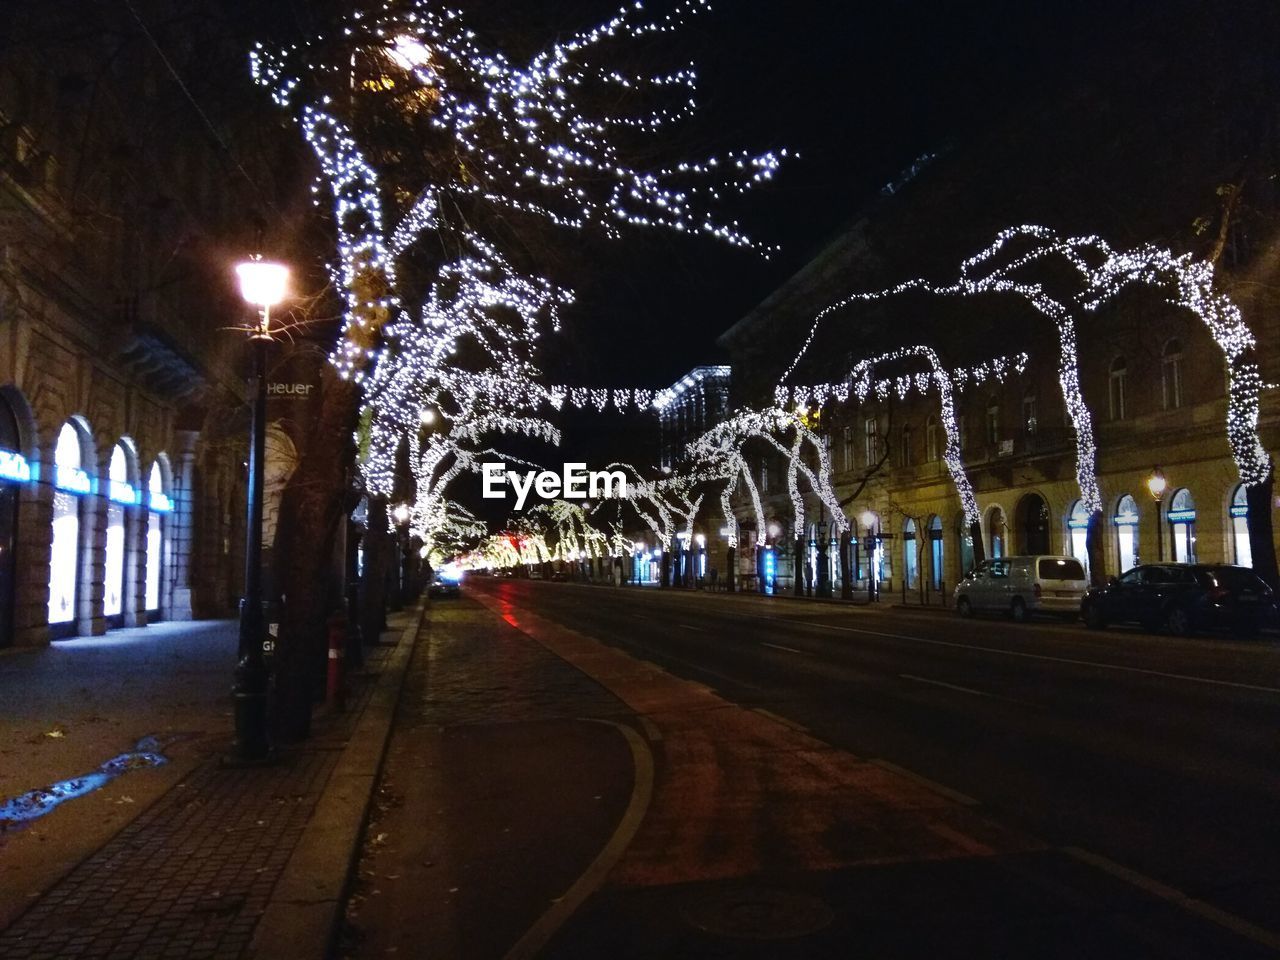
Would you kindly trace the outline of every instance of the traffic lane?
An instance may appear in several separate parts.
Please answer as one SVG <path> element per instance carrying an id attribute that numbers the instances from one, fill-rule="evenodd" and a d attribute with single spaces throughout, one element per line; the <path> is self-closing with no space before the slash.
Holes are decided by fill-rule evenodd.
<path id="1" fill-rule="evenodd" d="M 1275 730 L 1275 704 L 1243 706 L 1230 698 L 1259 696 L 1254 692 L 1117 672 L 1079 674 L 1076 664 L 1035 661 L 1046 696 L 1029 708 L 1009 698 L 984 697 L 903 678 L 903 673 L 923 674 L 917 652 L 908 663 L 892 637 L 870 635 L 853 644 L 824 635 L 821 624 L 793 623 L 707 612 L 707 619 L 687 624 L 688 605 L 656 593 L 618 599 L 618 593 L 521 585 L 512 589 L 539 612 L 660 663 L 743 702 L 759 704 L 804 725 L 829 742 L 864 756 L 885 758 L 977 798 L 1052 842 L 1087 847 L 1263 922 L 1279 914 L 1269 879 L 1280 839 L 1272 824 L 1276 801 L 1274 750 L 1257 732 Z M 956 663 L 975 670 L 969 656 L 984 655 L 1008 674 L 1011 661 L 949 647 L 925 649 L 953 659 L 947 667 L 931 661 L 931 677 L 961 679 L 944 671 Z M 812 654 L 800 657 L 775 648 L 785 644 Z M 593 594 L 609 603 L 584 603 Z M 782 641 L 766 648 L 761 640 Z"/>
<path id="2" fill-rule="evenodd" d="M 1188 771 L 1188 754 L 1199 755 L 1194 768 L 1217 780 L 1276 795 L 1280 788 L 1274 762 L 1274 730 L 1280 718 L 1280 693 L 1161 671 L 1110 670 L 1070 657 L 1027 655 L 1022 651 L 995 652 L 963 642 L 926 642 L 926 637 L 872 630 L 831 637 L 836 627 L 805 622 L 727 618 L 712 611 L 702 620 L 690 625 L 687 609 L 665 609 L 661 600 L 646 604 L 641 616 L 624 601 L 582 606 L 580 592 L 551 590 L 537 600 L 561 618 L 588 622 L 631 651 L 717 686 L 730 685 L 737 696 L 752 702 L 772 702 L 790 695 L 827 697 L 834 700 L 876 698 L 891 690 L 894 704 L 904 707 L 938 704 L 977 720 L 1014 714 L 1043 726 L 1056 724 L 1055 737 L 1122 758 L 1180 773 Z M 960 631 L 973 628 L 965 621 L 946 624 Z M 637 626 L 627 621 L 647 617 Z"/>
<path id="3" fill-rule="evenodd" d="M 776 621 L 819 624 L 851 630 L 864 629 L 939 639 L 955 639 L 972 645 L 1027 654 L 1040 653 L 1106 663 L 1111 666 L 1168 671 L 1174 664 L 1180 672 L 1223 682 L 1280 689 L 1280 646 L 1269 640 L 1239 641 L 1217 633 L 1180 638 L 1148 633 L 1136 627 L 1120 626 L 1101 631 L 1088 630 L 1082 623 L 1042 616 L 1027 624 L 1018 624 L 999 614 L 983 614 L 966 621 L 956 614 L 898 608 L 888 605 L 849 605 L 743 595 L 713 594 L 643 588 L 615 589 L 568 584 L 545 585 L 571 596 L 586 590 L 590 596 L 606 589 L 611 603 L 645 603 L 656 597 L 665 605 L 686 607 L 692 616 L 709 616 L 715 608 L 725 608 L 728 616 Z M 542 589 L 541 582 L 515 580 L 518 589 Z"/>
<path id="4" fill-rule="evenodd" d="M 703 653 L 698 635 L 721 639 L 715 655 L 742 653 L 733 646 L 750 638 L 770 652 L 814 656 L 824 669 L 834 661 L 853 668 L 855 661 L 879 679 L 888 674 L 919 683 L 953 684 L 964 692 L 1002 697 L 1025 706 L 1055 709 L 1063 696 L 1080 700 L 1081 687 L 1096 683 L 1101 693 L 1123 692 L 1122 705 L 1154 688 L 1162 698 L 1168 691 L 1187 699 L 1190 710 L 1197 713 L 1226 697 L 1233 705 L 1255 705 L 1266 713 L 1280 703 L 1280 685 L 1268 686 L 1267 678 L 1278 658 L 1274 649 L 1237 644 L 1223 652 L 1240 671 L 1226 677 L 1204 669 L 1205 651 L 1182 641 L 1142 636 L 1102 647 L 1102 652 L 1128 654 L 1126 658 L 1094 655 L 1100 648 L 1080 649 L 1082 632 L 1068 628 L 1041 632 L 1038 624 L 1027 626 L 924 616 L 861 616 L 834 623 L 832 616 L 797 618 L 736 610 L 715 602 L 700 603 L 689 595 L 539 586 L 535 583 L 512 588 L 536 593 L 538 602 L 572 617 L 623 617 L 648 628 L 632 646 L 641 651 L 658 654 L 680 644 Z M 1138 715 L 1158 724 L 1169 716 L 1165 711 L 1138 711 Z M 1270 745 L 1268 734 L 1245 729 L 1243 738 Z M 727 675 L 729 680 L 750 681 L 749 675 Z M 704 653 L 696 667 L 709 667 Z M 1233 736 L 1224 746 L 1238 744 L 1241 738 Z M 843 679 L 858 680 L 857 670 Z M 969 686 L 966 679 L 986 686 Z"/>

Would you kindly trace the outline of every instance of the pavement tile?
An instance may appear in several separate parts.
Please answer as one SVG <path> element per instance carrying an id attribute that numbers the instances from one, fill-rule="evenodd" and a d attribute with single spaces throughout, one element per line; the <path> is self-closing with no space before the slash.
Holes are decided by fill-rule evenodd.
<path id="1" fill-rule="evenodd" d="M 205 762 L 38 899 L 0 933 L 0 960 L 89 960 L 92 956 L 115 960 L 235 958 L 246 949 L 268 894 L 294 849 L 341 752 L 304 746 L 282 750 L 278 763 L 266 768 L 226 769 L 215 761 Z M 372 686 L 388 649 L 371 649 L 363 686 Z M 353 725 L 360 712 L 355 709 L 322 719 L 342 732 Z M 367 702 L 367 691 L 361 690 L 351 703 Z"/>

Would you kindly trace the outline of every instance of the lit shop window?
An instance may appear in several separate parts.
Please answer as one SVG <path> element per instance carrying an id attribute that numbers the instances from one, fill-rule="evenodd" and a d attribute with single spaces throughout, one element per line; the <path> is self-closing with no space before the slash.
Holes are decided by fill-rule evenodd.
<path id="1" fill-rule="evenodd" d="M 1188 489 L 1182 488 L 1174 494 L 1166 517 L 1171 533 L 1174 561 L 1192 563 L 1196 562 L 1196 533 L 1195 528 L 1196 514 L 1195 503 Z"/>
<path id="2" fill-rule="evenodd" d="M 1234 561 L 1238 566 L 1252 567 L 1252 552 L 1248 526 L 1247 488 L 1243 483 L 1236 487 L 1230 509 L 1230 513 L 1233 537 Z"/>
<path id="3" fill-rule="evenodd" d="M 1125 495 L 1119 500 L 1113 522 L 1116 532 L 1118 551 L 1119 572 L 1123 573 L 1139 564 L 1139 516 L 1136 500 L 1130 495 Z"/>
<path id="4" fill-rule="evenodd" d="M 62 426 L 55 449 L 54 462 L 55 468 L 48 611 L 48 622 L 53 625 L 70 624 L 75 620 L 79 581 L 81 497 L 92 492 L 92 478 L 82 468 L 82 433 L 70 420 Z"/>
<path id="5" fill-rule="evenodd" d="M 125 507 L 138 504 L 138 494 L 129 482 L 129 455 L 122 439 L 113 449 L 108 469 L 108 494 L 104 596 L 104 616 L 109 617 L 118 617 L 122 614 L 125 587 L 126 523 Z"/>
<path id="6" fill-rule="evenodd" d="M 173 510 L 173 503 L 165 489 L 164 479 L 159 460 L 152 465 L 148 480 L 147 552 L 145 594 L 146 609 L 148 613 L 159 613 L 161 600 L 160 591 L 162 572 L 167 565 L 167 539 L 165 535 L 165 516 Z"/>
<path id="7" fill-rule="evenodd" d="M 1090 515 L 1088 510 L 1082 500 L 1077 499 L 1074 503 L 1068 518 L 1068 526 L 1070 534 L 1070 552 L 1088 571 L 1087 533 Z"/>

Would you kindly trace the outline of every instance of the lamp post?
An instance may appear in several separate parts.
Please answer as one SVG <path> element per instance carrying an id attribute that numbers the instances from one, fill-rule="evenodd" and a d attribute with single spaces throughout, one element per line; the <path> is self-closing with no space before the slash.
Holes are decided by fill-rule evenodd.
<path id="1" fill-rule="evenodd" d="M 1147 486 L 1156 503 L 1157 517 L 1157 562 L 1163 562 L 1163 525 L 1162 502 L 1167 483 L 1166 478 L 1157 464 L 1147 481 Z"/>
<path id="2" fill-rule="evenodd" d="M 261 308 L 259 320 L 250 330 L 254 382 L 248 478 L 244 594 L 241 603 L 237 661 L 233 687 L 235 728 L 232 761 L 238 763 L 263 763 L 271 753 L 267 729 L 267 673 L 263 650 L 265 638 L 261 571 L 267 351 L 270 340 L 270 308 L 285 299 L 289 271 L 285 266 L 256 258 L 236 265 L 242 297 L 250 304 Z"/>
<path id="3" fill-rule="evenodd" d="M 878 534 L 876 529 L 877 517 L 872 511 L 868 510 L 862 513 L 860 517 L 863 526 L 867 531 L 864 545 L 868 564 L 868 602 L 878 602 L 878 569 L 877 558 Z"/>

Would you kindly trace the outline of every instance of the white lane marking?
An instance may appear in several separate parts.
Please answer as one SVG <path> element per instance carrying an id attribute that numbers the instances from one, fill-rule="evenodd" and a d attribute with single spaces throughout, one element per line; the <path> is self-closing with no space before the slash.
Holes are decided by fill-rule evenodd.
<path id="1" fill-rule="evenodd" d="M 762 641 L 760 645 L 762 646 L 795 654 L 806 655 L 805 651 L 782 645 Z"/>
<path id="2" fill-rule="evenodd" d="M 953 690 L 986 698 L 995 698 L 993 694 L 978 690 L 945 682 L 917 676 L 905 674 L 899 674 L 900 678 Z"/>
<path id="3" fill-rule="evenodd" d="M 873 758 L 867 762 L 913 781 L 957 803 L 968 806 L 976 806 L 981 805 L 979 801 L 967 795 L 938 783 L 914 772 L 883 759 Z"/>
<path id="4" fill-rule="evenodd" d="M 681 623 L 676 625 L 681 628 L 695 632 L 706 632 L 703 628 L 696 627 L 691 625 Z"/>
<path id="5" fill-rule="evenodd" d="M 1156 897 L 1176 905 L 1191 913 L 1272 950 L 1280 950 L 1280 935 L 1166 885 L 1154 879 L 1094 853 L 1075 847 L 1063 847 L 1063 852 L 1075 859 L 1095 867 Z"/>
<path id="6" fill-rule="evenodd" d="M 787 619 L 780 622 L 794 623 L 812 627 L 902 640 L 944 647 L 990 653 L 1012 657 L 1061 663 L 1152 676 L 1197 683 L 1276 694 L 1280 694 L 1280 688 L 1200 677 L 1107 663 L 981 646 L 829 624 L 816 624 L 805 621 Z"/>
<path id="7" fill-rule="evenodd" d="M 654 783 L 654 759 L 645 740 L 631 727 L 605 720 L 582 718 L 586 722 L 601 723 L 614 727 L 624 736 L 631 750 L 634 768 L 633 789 L 626 809 L 615 831 L 596 858 L 561 897 L 549 908 L 505 955 L 504 960 L 532 960 L 546 945 L 557 931 L 584 902 L 603 885 L 608 874 L 621 858 L 638 831 L 652 799 Z"/>
<path id="8" fill-rule="evenodd" d="M 792 730 L 806 734 L 811 733 L 808 729 L 802 725 L 765 708 L 755 707 L 753 711 Z"/>

